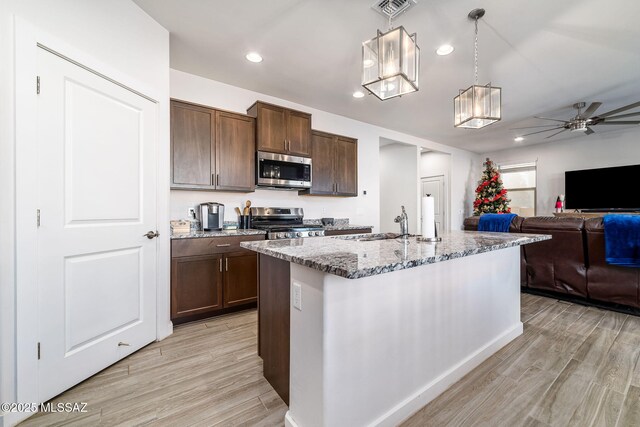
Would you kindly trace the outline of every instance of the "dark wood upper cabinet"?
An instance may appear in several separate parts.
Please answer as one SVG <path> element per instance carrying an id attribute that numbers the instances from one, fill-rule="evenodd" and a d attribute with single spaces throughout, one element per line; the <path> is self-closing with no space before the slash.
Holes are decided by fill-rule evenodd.
<path id="1" fill-rule="evenodd" d="M 171 189 L 211 190 L 226 190 L 250 192 L 255 190 L 255 119 L 246 115 L 218 110 L 204 106 L 173 100 L 171 100 Z"/>
<path id="2" fill-rule="evenodd" d="M 221 111 L 216 111 L 216 167 L 217 177 L 216 188 L 220 190 L 253 191 L 255 184 L 255 119 L 250 117 Z"/>
<path id="3" fill-rule="evenodd" d="M 358 196 L 357 179 L 357 140 L 349 138 L 338 136 L 335 141 L 336 153 L 335 169 L 336 191 L 337 195 L 352 196 Z"/>
<path id="4" fill-rule="evenodd" d="M 312 167 L 312 187 L 308 190 L 303 190 L 298 193 L 304 195 L 334 196 L 353 197 L 358 195 L 357 180 L 357 170 L 358 166 L 357 153 L 357 140 L 355 139 L 319 131 L 313 130 L 311 147 Z"/>
<path id="5" fill-rule="evenodd" d="M 258 101 L 247 110 L 248 115 L 256 118 L 257 150 L 286 154 L 306 156 L 311 156 L 311 115 L 306 113 Z"/>
<path id="6" fill-rule="evenodd" d="M 212 181 L 212 168 L 215 163 L 215 111 L 193 105 L 175 102 L 171 102 L 171 125 L 172 167 L 171 171 L 172 187 L 177 188 L 190 188 L 195 186 L 208 189 L 212 189 L 215 185 Z"/>

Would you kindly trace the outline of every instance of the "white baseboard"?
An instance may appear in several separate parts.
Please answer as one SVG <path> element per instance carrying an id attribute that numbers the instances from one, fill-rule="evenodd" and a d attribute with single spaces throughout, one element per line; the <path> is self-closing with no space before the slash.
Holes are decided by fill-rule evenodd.
<path id="1" fill-rule="evenodd" d="M 496 352 L 523 333 L 523 324 L 519 321 L 514 327 L 508 330 L 444 373 L 440 376 L 372 422 L 369 426 L 382 427 L 389 427 L 396 426 L 418 411 L 442 393 L 452 385 L 478 366 Z M 288 416 L 288 411 L 285 420 L 285 425 L 293 427 L 299 427 Z M 287 424 L 288 420 L 292 424 Z"/>
<path id="2" fill-rule="evenodd" d="M 285 427 L 299 427 L 297 423 L 292 419 L 290 415 L 290 411 L 287 411 L 285 415 Z"/>

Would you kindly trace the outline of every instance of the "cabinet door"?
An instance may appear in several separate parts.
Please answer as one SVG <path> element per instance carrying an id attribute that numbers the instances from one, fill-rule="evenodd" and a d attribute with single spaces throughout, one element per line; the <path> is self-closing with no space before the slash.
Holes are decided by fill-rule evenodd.
<path id="1" fill-rule="evenodd" d="M 216 115 L 216 188 L 223 190 L 253 191 L 255 186 L 255 120 L 247 116 L 218 111 Z"/>
<path id="2" fill-rule="evenodd" d="M 223 255 L 214 255 L 174 258 L 172 260 L 171 297 L 171 319 L 216 311 L 223 308 L 222 291 L 223 267 Z"/>
<path id="3" fill-rule="evenodd" d="M 334 172 L 335 154 L 335 138 L 334 136 L 318 132 L 312 132 L 312 183 L 311 194 L 332 194 L 335 190 L 335 176 Z"/>
<path id="4" fill-rule="evenodd" d="M 176 102 L 171 102 L 171 159 L 172 163 L 171 176 L 171 187 L 176 188 L 213 188 L 212 174 L 215 161 L 214 139 L 215 111 L 204 108 Z"/>
<path id="5" fill-rule="evenodd" d="M 289 110 L 287 110 L 287 139 L 288 143 L 287 148 L 288 153 L 297 155 L 310 156 L 311 152 L 311 116 L 305 113 Z"/>
<path id="6" fill-rule="evenodd" d="M 255 302 L 257 299 L 257 256 L 255 253 L 240 252 L 225 255 L 224 293 L 224 307 L 228 307 Z"/>
<path id="7" fill-rule="evenodd" d="M 265 104 L 258 104 L 257 109 L 257 147 L 259 151 L 263 151 L 285 153 L 286 125 L 286 111 L 284 108 Z"/>
<path id="8" fill-rule="evenodd" d="M 336 158 L 335 167 L 337 194 L 347 196 L 357 196 L 358 191 L 357 186 L 357 140 L 341 137 L 337 137 L 336 144 Z"/>

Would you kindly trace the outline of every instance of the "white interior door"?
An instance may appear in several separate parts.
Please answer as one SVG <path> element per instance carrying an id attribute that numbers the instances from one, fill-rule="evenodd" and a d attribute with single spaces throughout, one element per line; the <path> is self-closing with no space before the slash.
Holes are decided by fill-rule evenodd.
<path id="1" fill-rule="evenodd" d="M 40 401 L 47 400 L 154 340 L 156 328 L 156 240 L 142 235 L 156 228 L 156 145 L 157 111 L 154 103 L 112 82 L 43 49 L 38 49 L 38 72 L 41 84 L 36 121 L 38 138 L 38 202 L 40 217 L 36 266 L 38 277 L 38 319 L 40 354 L 38 378 Z"/>
<path id="2" fill-rule="evenodd" d="M 442 231 L 447 229 L 445 221 L 446 217 L 445 210 L 445 184 L 444 175 L 439 176 L 424 178 L 421 180 L 422 186 L 421 195 L 425 196 L 429 194 L 434 198 L 434 212 L 437 234 L 440 235 Z"/>

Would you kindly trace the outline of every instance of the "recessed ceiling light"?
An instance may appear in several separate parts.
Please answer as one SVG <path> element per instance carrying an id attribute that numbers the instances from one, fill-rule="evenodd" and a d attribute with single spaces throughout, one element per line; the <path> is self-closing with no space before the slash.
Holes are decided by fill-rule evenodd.
<path id="1" fill-rule="evenodd" d="M 447 44 L 440 46 L 436 51 L 437 55 L 443 56 L 451 54 L 454 50 L 454 47 L 448 44 Z"/>
<path id="2" fill-rule="evenodd" d="M 263 59 L 261 55 L 255 52 L 250 52 L 245 56 L 248 61 L 256 63 L 259 63 L 263 61 Z"/>
<path id="3" fill-rule="evenodd" d="M 366 95 L 361 91 L 356 91 L 351 95 L 355 98 L 362 98 Z"/>
<path id="4" fill-rule="evenodd" d="M 525 139 L 521 136 L 519 136 L 515 138 L 514 139 L 515 142 L 520 142 L 524 140 Z"/>

